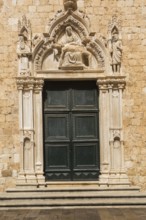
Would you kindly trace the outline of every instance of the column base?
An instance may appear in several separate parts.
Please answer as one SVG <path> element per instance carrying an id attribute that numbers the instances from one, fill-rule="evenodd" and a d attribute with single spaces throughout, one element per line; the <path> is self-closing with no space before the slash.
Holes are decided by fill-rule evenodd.
<path id="1" fill-rule="evenodd" d="M 44 174 L 43 172 L 37 172 L 36 175 L 38 186 L 39 188 L 43 188 L 46 187 L 45 179 Z"/>
<path id="2" fill-rule="evenodd" d="M 20 172 L 18 175 L 18 177 L 16 181 L 16 185 L 19 184 L 24 184 L 28 181 L 26 181 L 26 176 L 24 172 Z"/>

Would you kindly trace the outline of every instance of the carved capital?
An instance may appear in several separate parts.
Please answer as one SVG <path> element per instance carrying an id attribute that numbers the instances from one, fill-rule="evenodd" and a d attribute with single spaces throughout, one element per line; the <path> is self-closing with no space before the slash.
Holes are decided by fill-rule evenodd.
<path id="1" fill-rule="evenodd" d="M 96 83 L 100 91 L 101 90 L 105 92 L 107 89 L 108 91 L 108 87 L 106 79 L 102 79 L 102 81 L 100 78 L 99 81 L 98 79 Z"/>
<path id="2" fill-rule="evenodd" d="M 19 77 L 16 79 L 17 87 L 18 89 L 22 89 L 21 88 L 25 90 L 33 90 L 34 84 L 34 78 L 30 77 Z"/>
<path id="3" fill-rule="evenodd" d="M 42 91 L 44 83 L 44 79 L 43 79 L 39 78 L 41 79 L 36 79 L 35 81 L 34 88 L 34 92 L 36 93 L 40 93 L 38 92 Z"/>
<path id="4" fill-rule="evenodd" d="M 116 89 L 124 89 L 126 84 L 125 77 L 121 77 L 113 76 L 111 77 L 107 77 L 101 78 L 97 80 L 97 86 L 98 86 L 100 90 L 105 90 L 110 89 L 108 90 L 113 89 L 111 90 Z"/>

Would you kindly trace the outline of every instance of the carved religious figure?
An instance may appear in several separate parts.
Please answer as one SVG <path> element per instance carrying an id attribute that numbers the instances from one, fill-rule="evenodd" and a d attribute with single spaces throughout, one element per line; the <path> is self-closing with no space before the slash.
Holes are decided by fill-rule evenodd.
<path id="1" fill-rule="evenodd" d="M 54 55 L 57 60 L 59 56 L 60 54 L 60 59 L 59 68 L 68 67 L 85 67 L 89 66 L 90 53 L 88 52 L 86 48 L 80 41 L 74 32 L 71 26 L 67 26 L 65 30 L 65 37 L 64 42 L 62 42 L 59 44 L 55 44 L 53 45 L 54 51 Z"/>
<path id="2" fill-rule="evenodd" d="M 112 68 L 113 72 L 117 72 L 120 73 L 121 66 L 122 52 L 122 43 L 120 39 L 119 38 L 119 34 L 117 30 L 115 30 L 117 29 L 113 30 L 112 35 L 111 43 L 110 47 L 111 61 Z"/>
<path id="3" fill-rule="evenodd" d="M 69 10 L 70 9 L 74 11 L 77 10 L 77 0 L 65 0 L 63 1 L 65 10 Z"/>
<path id="4" fill-rule="evenodd" d="M 25 40 L 25 38 L 23 34 L 21 35 L 19 35 L 19 41 L 17 47 L 17 53 L 29 53 L 30 52 L 30 48 L 27 44 Z"/>

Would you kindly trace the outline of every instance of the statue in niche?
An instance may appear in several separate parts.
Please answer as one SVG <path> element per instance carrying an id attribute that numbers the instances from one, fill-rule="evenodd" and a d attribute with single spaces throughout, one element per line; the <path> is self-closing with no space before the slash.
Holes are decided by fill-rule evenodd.
<path id="1" fill-rule="evenodd" d="M 17 48 L 17 52 L 20 53 L 30 53 L 30 48 L 27 44 L 25 38 L 26 37 L 22 34 L 23 35 L 19 35 L 19 40 Z"/>
<path id="2" fill-rule="evenodd" d="M 110 46 L 111 62 L 113 72 L 116 73 L 116 72 L 120 73 L 121 66 L 122 52 L 122 43 L 120 39 L 119 38 L 119 33 L 117 29 L 114 29 L 112 32 L 111 44 Z"/>
<path id="3" fill-rule="evenodd" d="M 19 36 L 19 41 L 17 47 L 17 52 L 20 58 L 20 73 L 29 72 L 29 58 L 30 48 L 27 44 L 26 42 L 28 41 L 26 40 L 24 35 L 22 34 L 20 35 Z"/>
<path id="4" fill-rule="evenodd" d="M 65 41 L 59 44 L 54 44 L 53 46 L 54 52 L 54 56 L 56 60 L 59 60 L 60 57 L 60 59 L 59 68 L 61 69 L 65 67 L 75 67 L 79 68 L 79 67 L 83 69 L 84 67 L 88 67 L 89 65 L 90 54 L 87 50 L 85 46 L 82 44 L 73 31 L 72 27 L 71 26 L 67 26 L 65 30 Z"/>

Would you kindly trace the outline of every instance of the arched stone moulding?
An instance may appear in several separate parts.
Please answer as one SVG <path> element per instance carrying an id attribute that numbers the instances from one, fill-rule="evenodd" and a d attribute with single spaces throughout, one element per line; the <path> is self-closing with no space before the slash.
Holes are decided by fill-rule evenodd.
<path id="1" fill-rule="evenodd" d="M 19 66 L 18 70 L 17 83 L 19 95 L 19 113 L 21 160 L 21 166 L 19 175 L 17 181 L 17 186 L 22 187 L 43 187 L 47 185 L 44 178 L 43 143 L 43 121 L 42 98 L 42 93 L 44 81 L 47 80 L 62 80 L 95 80 L 97 83 L 97 89 L 99 89 L 100 126 L 100 167 L 101 173 L 97 185 L 106 187 L 111 186 L 119 186 L 124 187 L 130 185 L 125 171 L 124 162 L 124 146 L 122 122 L 122 93 L 125 87 L 125 77 L 119 73 L 113 73 L 111 67 L 109 53 L 105 41 L 102 37 L 97 38 L 97 34 L 89 32 L 88 18 L 84 13 L 77 10 L 69 10 L 60 11 L 56 14 L 55 18 L 51 20 L 46 33 L 34 35 L 30 44 L 26 38 L 21 38 L 17 49 L 19 61 Z M 19 26 L 24 24 L 20 22 Z M 23 30 L 20 34 L 23 36 Z M 27 29 L 27 24 L 24 28 Z"/>

